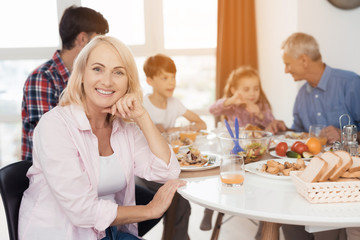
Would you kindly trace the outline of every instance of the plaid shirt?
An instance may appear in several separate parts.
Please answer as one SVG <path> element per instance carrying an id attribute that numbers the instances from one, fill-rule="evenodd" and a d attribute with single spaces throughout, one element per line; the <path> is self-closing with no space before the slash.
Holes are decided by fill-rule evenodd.
<path id="1" fill-rule="evenodd" d="M 32 140 L 33 132 L 42 115 L 47 112 L 58 104 L 60 94 L 66 86 L 70 75 L 70 73 L 64 64 L 60 56 L 60 52 L 58 49 L 51 59 L 33 71 L 28 78 L 25 83 L 23 91 L 22 112 L 22 160 L 32 160 Z"/>

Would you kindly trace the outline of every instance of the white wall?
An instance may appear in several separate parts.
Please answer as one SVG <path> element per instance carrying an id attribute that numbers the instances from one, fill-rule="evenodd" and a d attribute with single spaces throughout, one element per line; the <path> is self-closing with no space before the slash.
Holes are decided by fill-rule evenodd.
<path id="1" fill-rule="evenodd" d="M 335 7 L 325 0 L 256 0 L 256 11 L 259 63 L 259 70 L 262 80 L 263 87 L 273 108 L 273 112 L 276 118 L 284 120 L 286 124 L 290 127 L 292 122 L 292 110 L 296 95 L 299 88 L 303 83 L 295 83 L 290 75 L 284 73 L 284 66 L 282 62 L 280 48 L 282 41 L 286 39 L 291 33 L 300 31 L 313 35 L 319 43 L 324 62 L 333 67 L 351 70 L 360 74 L 360 8 L 352 10 L 342 10 Z"/>
<path id="2" fill-rule="evenodd" d="M 271 104 L 275 118 L 284 120 L 289 127 L 292 121 L 292 108 L 297 90 L 297 84 L 293 82 L 291 76 L 285 75 L 281 55 L 280 47 L 283 40 L 297 28 L 297 1 L 291 0 L 274 0 L 270 1 L 266 0 L 256 0 L 256 12 L 257 30 L 258 48 L 259 70 L 263 88 Z"/>
<path id="3" fill-rule="evenodd" d="M 303 31 L 312 35 L 316 38 L 320 46 L 320 50 L 323 57 L 323 61 L 333 67 L 340 68 L 353 71 L 360 74 L 360 7 L 352 10 L 343 10 L 335 7 L 325 0 L 298 0 L 298 17 L 299 15 L 298 27 L 299 31 Z"/>

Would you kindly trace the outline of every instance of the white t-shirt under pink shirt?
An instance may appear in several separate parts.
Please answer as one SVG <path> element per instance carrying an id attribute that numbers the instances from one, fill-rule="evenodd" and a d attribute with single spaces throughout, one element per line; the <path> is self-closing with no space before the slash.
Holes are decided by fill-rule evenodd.
<path id="1" fill-rule="evenodd" d="M 168 98 L 167 101 L 167 105 L 166 109 L 161 109 L 157 107 L 152 104 L 149 98 L 150 94 L 148 94 L 144 96 L 143 103 L 144 108 L 147 110 L 154 124 L 162 124 L 165 129 L 170 128 L 175 126 L 176 119 L 186 113 L 187 108 L 177 99 L 173 97 Z"/>

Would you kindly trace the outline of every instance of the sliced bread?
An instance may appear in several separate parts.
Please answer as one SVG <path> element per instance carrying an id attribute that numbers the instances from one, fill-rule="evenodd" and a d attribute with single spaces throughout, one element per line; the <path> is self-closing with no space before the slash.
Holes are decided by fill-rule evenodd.
<path id="1" fill-rule="evenodd" d="M 360 171 L 351 172 L 348 171 L 344 172 L 341 176 L 341 178 L 360 178 Z"/>
<path id="2" fill-rule="evenodd" d="M 360 179 L 356 178 L 344 178 L 341 177 L 335 181 L 338 182 L 347 182 L 360 181 Z"/>
<path id="3" fill-rule="evenodd" d="M 353 156 L 352 158 L 353 162 L 349 169 L 348 170 L 349 172 L 353 172 L 360 171 L 360 158 L 358 157 Z"/>
<path id="4" fill-rule="evenodd" d="M 319 157 L 315 156 L 310 161 L 310 162 L 305 169 L 299 176 L 304 182 L 317 182 L 327 168 L 328 163 Z"/>
<path id="5" fill-rule="evenodd" d="M 348 152 L 340 150 L 341 151 L 336 151 L 335 154 L 339 156 L 342 160 L 342 162 L 341 166 L 337 168 L 333 174 L 331 175 L 329 179 L 332 181 L 336 181 L 342 174 L 350 168 L 353 162 L 351 156 Z"/>
<path id="6" fill-rule="evenodd" d="M 342 159 L 337 155 L 332 152 L 328 151 L 324 153 L 320 156 L 320 157 L 328 163 L 327 167 L 323 175 L 319 178 L 319 182 L 323 182 L 328 180 L 330 176 L 334 173 L 336 169 L 342 165 Z"/>

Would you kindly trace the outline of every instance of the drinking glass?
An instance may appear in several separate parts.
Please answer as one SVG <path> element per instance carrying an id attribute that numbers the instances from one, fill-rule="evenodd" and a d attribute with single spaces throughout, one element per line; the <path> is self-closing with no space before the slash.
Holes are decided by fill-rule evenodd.
<path id="1" fill-rule="evenodd" d="M 184 140 L 186 138 L 190 138 L 188 139 L 192 140 L 192 142 L 195 142 L 196 138 L 198 133 L 195 131 L 189 131 L 191 130 L 188 131 L 180 132 L 180 140 Z"/>
<path id="2" fill-rule="evenodd" d="M 242 185 L 244 181 L 245 173 L 244 164 L 244 160 L 242 156 L 233 154 L 235 155 L 228 155 L 222 156 L 220 166 L 220 178 L 223 185 L 224 186 L 233 187 L 237 187 Z"/>
<path id="3" fill-rule="evenodd" d="M 325 132 L 322 130 L 327 126 L 319 124 L 313 124 L 315 125 L 310 125 L 309 130 L 309 136 L 311 137 L 315 137 L 319 139 L 321 143 L 322 147 L 325 147 L 327 142 L 327 138 Z"/>
<path id="4" fill-rule="evenodd" d="M 171 145 L 174 152 L 176 154 L 178 153 L 180 148 L 181 142 L 179 138 L 179 134 L 176 132 L 172 133 L 162 133 L 162 135 L 170 145 Z"/>

